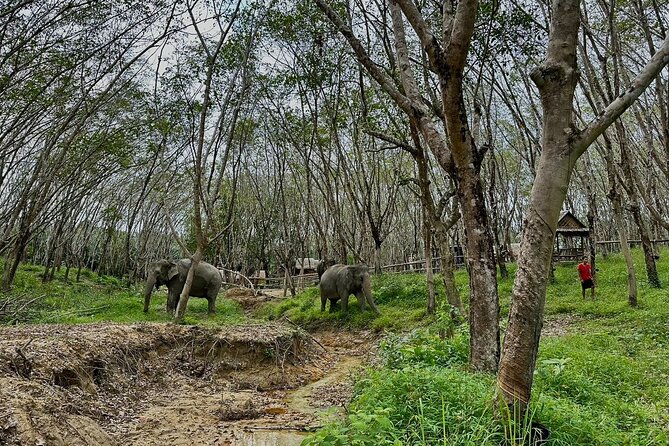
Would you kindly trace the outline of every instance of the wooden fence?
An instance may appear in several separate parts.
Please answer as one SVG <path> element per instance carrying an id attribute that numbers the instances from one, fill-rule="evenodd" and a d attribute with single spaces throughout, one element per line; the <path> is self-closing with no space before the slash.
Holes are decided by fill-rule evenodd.
<path id="1" fill-rule="evenodd" d="M 401 263 L 386 265 L 381 267 L 383 273 L 420 273 L 426 271 L 426 260 L 424 259 Z M 432 260 L 432 268 L 435 273 L 441 272 L 442 268 L 441 257 L 434 257 Z M 464 255 L 456 255 L 454 258 L 454 262 L 456 267 L 464 266 Z"/>
<path id="2" fill-rule="evenodd" d="M 261 277 L 251 276 L 236 283 L 232 282 L 225 283 L 240 285 L 257 289 L 281 289 L 285 287 L 285 277 Z M 381 267 L 383 273 L 393 274 L 412 273 L 424 273 L 426 269 L 425 259 L 420 259 L 407 262 L 385 265 Z M 308 274 L 296 275 L 292 276 L 293 283 L 297 290 L 301 290 L 308 287 L 317 285 L 318 277 L 316 273 L 310 273 Z M 597 241 L 596 243 L 599 253 L 606 255 L 606 254 L 620 251 L 620 242 L 616 240 L 610 241 Z M 554 260 L 558 261 L 563 260 L 573 260 L 578 261 L 584 255 L 579 252 L 566 254 L 562 253 L 554 256 Z M 669 247 L 669 239 L 657 239 L 651 241 L 655 250 L 659 247 Z M 441 272 L 442 268 L 441 261 L 441 257 L 434 257 L 432 260 L 432 268 L 435 273 Z M 464 253 L 458 252 L 454 257 L 456 267 L 463 266 L 465 261 Z M 628 243 L 633 248 L 641 245 L 641 240 L 629 240 Z M 370 272 L 373 273 L 373 269 L 370 265 Z M 231 273 L 239 274 L 232 271 L 228 271 Z"/>
<path id="3" fill-rule="evenodd" d="M 225 285 L 238 286 L 253 289 L 255 294 L 259 289 L 281 289 L 286 287 L 285 277 L 245 276 L 238 272 L 219 267 L 219 271 L 223 279 Z M 297 290 L 301 290 L 309 286 L 313 286 L 317 283 L 318 277 L 316 273 L 306 274 L 291 276 L 294 285 Z"/>
<path id="4" fill-rule="evenodd" d="M 257 288 L 263 288 L 276 289 L 283 288 L 285 284 L 285 277 L 268 277 L 266 278 L 250 277 L 251 280 Z M 317 273 L 311 273 L 307 274 L 291 276 L 294 286 L 298 289 L 303 289 L 307 287 L 315 285 L 318 279 Z"/>
<path id="5" fill-rule="evenodd" d="M 597 241 L 596 244 L 599 249 L 599 252 L 603 254 L 607 254 L 616 252 L 620 252 L 620 240 L 613 240 L 611 241 Z M 669 239 L 657 239 L 651 241 L 654 251 L 659 247 L 669 247 Z M 628 245 L 632 248 L 641 246 L 641 240 L 628 240 Z"/>

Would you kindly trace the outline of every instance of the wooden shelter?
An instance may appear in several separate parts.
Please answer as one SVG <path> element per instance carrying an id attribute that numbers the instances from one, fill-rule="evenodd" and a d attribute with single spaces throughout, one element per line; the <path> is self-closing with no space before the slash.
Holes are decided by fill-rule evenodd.
<path id="1" fill-rule="evenodd" d="M 589 233 L 588 228 L 569 211 L 563 211 L 560 215 L 557 228 L 553 256 L 553 262 L 576 261 L 580 260 L 585 256 L 586 242 L 589 237 Z"/>
<path id="2" fill-rule="evenodd" d="M 321 261 L 317 259 L 311 258 L 297 258 L 295 262 L 293 273 L 296 274 L 311 274 L 316 273 L 318 266 Z"/>

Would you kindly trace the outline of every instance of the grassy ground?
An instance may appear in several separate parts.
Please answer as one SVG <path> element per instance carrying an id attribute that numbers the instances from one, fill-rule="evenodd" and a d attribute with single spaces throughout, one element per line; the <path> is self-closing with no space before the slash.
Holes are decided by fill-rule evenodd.
<path id="1" fill-rule="evenodd" d="M 662 252 L 658 266 L 665 289 L 652 289 L 647 285 L 640 251 L 634 252 L 639 282 L 639 308 L 628 307 L 625 265 L 620 255 L 598 260 L 597 300 L 582 299 L 575 263 L 556 266 L 556 282 L 548 287 L 546 306 L 546 326 L 558 328 L 542 338 L 534 384 L 531 419 L 547 426 L 551 432 L 548 445 L 669 445 L 669 308 L 666 290 L 669 286 L 669 251 Z M 312 437 L 314 444 L 365 445 L 390 444 L 499 445 L 508 437 L 492 412 L 494 376 L 467 373 L 468 339 L 467 326 L 457 327 L 455 338 L 443 342 L 436 333 L 448 324 L 446 308 L 440 307 L 436 316 L 427 316 L 424 277 L 415 275 L 386 275 L 373 278 L 374 295 L 382 316 L 359 312 L 354 298 L 350 314 L 321 313 L 317 288 L 309 289 L 295 297 L 266 305 L 247 317 L 236 302 L 219 298 L 217 316 L 207 316 L 205 299 L 192 298 L 189 305 L 185 322 L 212 325 L 238 324 L 245 321 L 275 319 L 283 315 L 306 327 L 370 328 L 389 333 L 382 347 L 383 365 L 362 375 L 356 387 L 356 396 L 345 422 L 329 426 Z M 141 288 L 125 289 L 118 280 L 86 272 L 81 283 L 64 282 L 61 272 L 52 283 L 42 284 L 37 275 L 43 268 L 22 265 L 13 292 L 0 296 L 0 308 L 9 300 L 15 309 L 36 298 L 13 320 L 5 315 L 4 323 L 81 323 L 99 321 L 134 322 L 171 320 L 165 312 L 165 291 L 155 293 L 149 314 L 142 313 Z M 498 282 L 504 327 L 509 307 L 513 279 L 505 279 Z M 456 278 L 465 303 L 469 287 L 466 272 L 459 270 Z M 437 279 L 439 296 L 443 296 L 441 285 Z"/>
<path id="2" fill-rule="evenodd" d="M 628 307 L 625 265 L 620 255 L 598 260 L 599 276 L 596 300 L 582 299 L 575 264 L 563 264 L 556 267 L 556 282 L 548 287 L 546 306 L 546 325 L 558 327 L 561 334 L 542 337 L 534 385 L 531 420 L 545 425 L 551 432 L 548 445 L 668 445 L 669 441 L 669 311 L 666 288 L 658 290 L 647 287 L 641 254 L 634 252 L 639 282 L 639 308 Z M 467 353 L 467 327 L 460 327 L 453 340 L 443 341 L 437 336 L 434 324 L 424 329 L 413 330 L 409 335 L 389 337 L 383 347 L 383 368 L 369 371 L 359 382 L 347 422 L 330 426 L 312 437 L 313 444 L 342 444 L 479 445 L 523 444 L 523 441 L 509 442 L 510 434 L 496 419 L 491 410 L 494 396 L 494 377 L 483 374 L 471 374 L 466 371 Z M 512 279 L 500 280 L 500 297 L 505 321 L 509 307 Z M 669 252 L 664 252 L 658 265 L 664 285 L 669 287 Z M 466 277 L 461 272 L 457 277 L 464 295 Z"/>
<path id="3" fill-rule="evenodd" d="M 64 271 L 56 272 L 55 280 L 43 284 L 39 276 L 45 268 L 32 265 L 22 265 L 18 271 L 14 287 L 8 295 L 0 295 L 0 300 L 8 300 L 13 303 L 12 308 L 20 308 L 23 303 L 36 299 L 14 320 L 6 315 L 0 323 L 85 323 L 105 321 L 127 323 L 150 321 L 171 321 L 172 317 L 165 312 L 167 295 L 165 286 L 158 291 L 154 291 L 149 312 L 143 313 L 142 287 L 138 285 L 130 288 L 124 286 L 120 280 L 114 277 L 100 276 L 90 271 L 83 271 L 81 282 L 65 281 L 63 277 Z M 218 298 L 217 303 L 217 315 L 207 315 L 207 300 L 198 298 L 190 298 L 184 322 L 188 324 L 222 325 L 243 323 L 245 319 L 244 313 L 239 305 L 234 301 Z"/>

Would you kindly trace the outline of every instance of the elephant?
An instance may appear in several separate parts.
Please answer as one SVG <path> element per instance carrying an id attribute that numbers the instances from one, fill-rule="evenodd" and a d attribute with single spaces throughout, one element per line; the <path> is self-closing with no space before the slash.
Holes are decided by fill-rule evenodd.
<path id="1" fill-rule="evenodd" d="M 167 311 L 172 313 L 176 310 L 180 295 L 184 287 L 187 275 L 191 265 L 191 260 L 187 258 L 173 261 L 163 259 L 148 265 L 148 276 L 144 293 L 144 312 L 148 312 L 153 286 L 157 289 L 164 284 L 168 287 Z M 195 270 L 189 295 L 195 297 L 202 297 L 208 299 L 208 313 L 214 314 L 217 296 L 222 284 L 222 277 L 217 268 L 201 260 Z"/>
<path id="2" fill-rule="evenodd" d="M 342 302 L 341 307 L 344 313 L 348 313 L 348 300 L 350 295 L 353 294 L 357 297 L 361 310 L 365 310 L 365 303 L 369 304 L 370 308 L 379 315 L 380 313 L 373 299 L 371 289 L 371 281 L 367 265 L 351 265 L 335 264 L 327 269 L 322 275 L 320 279 L 321 311 L 325 310 L 327 300 L 330 299 L 330 312 L 334 311 L 334 305 L 340 298 Z"/>
<path id="3" fill-rule="evenodd" d="M 330 258 L 326 257 L 319 262 L 316 269 L 318 280 L 319 282 L 324 272 L 330 267 L 337 263 L 336 262 Z"/>

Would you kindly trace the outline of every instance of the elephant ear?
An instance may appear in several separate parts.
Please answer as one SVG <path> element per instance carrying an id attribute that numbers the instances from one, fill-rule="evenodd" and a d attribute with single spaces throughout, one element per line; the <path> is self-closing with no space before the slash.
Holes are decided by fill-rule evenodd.
<path id="1" fill-rule="evenodd" d="M 176 263 L 170 262 L 170 264 L 168 272 L 168 280 L 170 280 L 175 276 L 178 274 L 178 269 Z"/>

